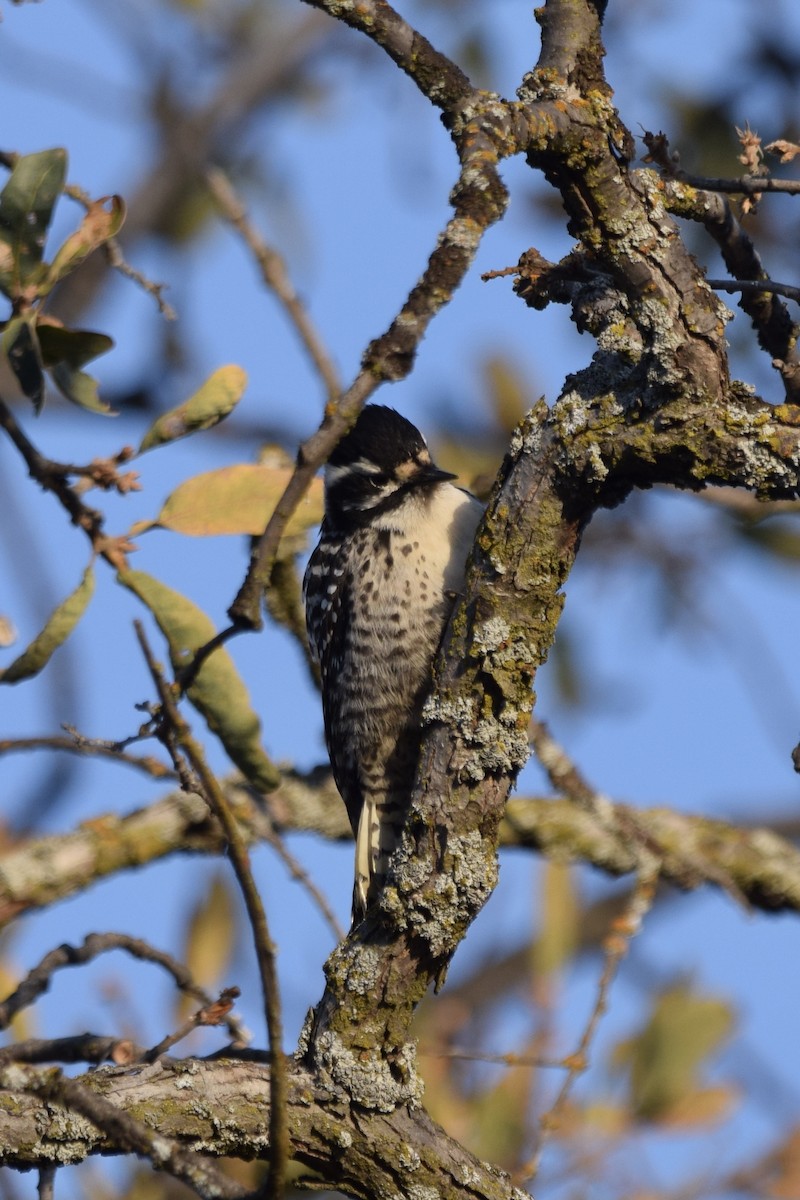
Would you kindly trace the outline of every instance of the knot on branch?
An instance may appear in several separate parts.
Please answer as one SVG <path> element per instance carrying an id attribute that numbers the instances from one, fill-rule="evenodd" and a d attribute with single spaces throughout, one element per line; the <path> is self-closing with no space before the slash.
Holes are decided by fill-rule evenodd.
<path id="1" fill-rule="evenodd" d="M 420 1105 L 424 1087 L 416 1068 L 416 1050 L 413 1043 L 406 1043 L 394 1051 L 390 1057 L 348 1046 L 342 1038 L 330 1029 L 320 1032 L 310 1044 L 305 1029 L 299 1046 L 307 1044 L 317 1081 L 334 1095 L 369 1111 L 389 1113 L 400 1107 L 416 1108 Z"/>

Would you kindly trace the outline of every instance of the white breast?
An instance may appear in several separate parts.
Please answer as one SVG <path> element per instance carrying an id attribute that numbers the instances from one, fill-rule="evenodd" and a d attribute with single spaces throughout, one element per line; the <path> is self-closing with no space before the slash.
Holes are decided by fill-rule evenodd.
<path id="1" fill-rule="evenodd" d="M 424 560 L 428 577 L 433 588 L 440 588 L 447 592 L 459 592 L 463 586 L 465 563 L 484 509 L 476 498 L 449 483 L 444 483 L 422 493 L 412 492 L 404 504 L 383 516 L 376 524 L 394 534 L 395 570 L 403 570 L 403 543 L 413 547 L 408 555 L 409 567 L 415 570 L 421 556 Z"/>

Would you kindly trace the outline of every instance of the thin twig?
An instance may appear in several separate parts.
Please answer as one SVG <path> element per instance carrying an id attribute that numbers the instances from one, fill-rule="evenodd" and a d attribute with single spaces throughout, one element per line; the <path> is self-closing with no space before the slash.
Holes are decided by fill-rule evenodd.
<path id="1" fill-rule="evenodd" d="M 539 1144 L 532 1159 L 520 1169 L 517 1181 L 521 1183 L 536 1176 L 545 1142 L 557 1130 L 569 1096 L 577 1078 L 587 1070 L 589 1065 L 589 1051 L 600 1021 L 607 1010 L 609 993 L 622 961 L 628 951 L 631 939 L 640 931 L 643 919 L 652 906 L 658 880 L 658 861 L 654 858 L 648 862 L 642 861 L 635 887 L 630 896 L 624 912 L 613 923 L 612 928 L 604 943 L 604 965 L 598 984 L 596 997 L 576 1050 L 564 1060 L 567 1074 L 549 1110 L 541 1116 Z"/>
<path id="2" fill-rule="evenodd" d="M 38 1200 L 54 1200 L 54 1184 L 57 1168 L 53 1166 L 39 1168 L 38 1177 Z"/>
<path id="3" fill-rule="evenodd" d="M 30 475 L 46 490 L 56 495 L 76 526 L 84 530 L 92 545 L 94 552 L 102 556 L 117 570 L 125 563 L 125 557 L 131 548 L 131 544 L 126 537 L 110 538 L 103 533 L 103 517 L 98 511 L 84 504 L 78 493 L 68 482 L 70 466 L 44 457 L 24 433 L 7 405 L 0 399 L 0 428 L 4 429 L 24 459 Z"/>
<path id="4" fill-rule="evenodd" d="M 177 321 L 178 315 L 173 306 L 164 299 L 163 293 L 170 285 L 166 283 L 151 280 L 143 273 L 129 264 L 122 253 L 120 241 L 113 236 L 105 244 L 104 249 L 109 263 L 116 271 L 132 281 L 153 297 L 160 313 L 167 321 Z"/>
<path id="5" fill-rule="evenodd" d="M 89 934 L 80 946 L 65 944 L 49 952 L 0 1006 L 0 1029 L 5 1029 L 16 1014 L 28 1007 L 49 989 L 53 974 L 64 967 L 84 965 L 103 953 L 119 949 L 142 961 L 154 963 L 169 972 L 178 988 L 204 1006 L 213 1004 L 213 998 L 195 982 L 187 967 L 165 952 L 157 949 L 142 939 L 115 932 Z M 238 1020 L 230 1016 L 227 1022 L 233 1038 L 246 1040 L 246 1034 Z"/>
<path id="6" fill-rule="evenodd" d="M 208 766 L 204 755 L 177 707 L 175 688 L 167 682 L 151 650 L 141 622 L 135 621 L 137 638 L 160 699 L 164 743 L 174 756 L 176 769 L 182 770 L 178 750 L 185 756 L 199 782 L 204 797 L 223 828 L 227 841 L 227 851 L 244 900 L 253 937 L 262 991 L 272 1067 L 270 1074 L 270 1158 L 268 1178 L 268 1193 L 273 1200 L 278 1200 L 283 1191 L 289 1157 L 287 1102 L 287 1068 L 283 1045 L 283 1024 L 276 961 L 276 950 L 270 934 L 265 909 L 253 878 L 248 851 L 241 831 L 218 781 Z"/>
<path id="7" fill-rule="evenodd" d="M 291 877 L 302 885 L 319 909 L 323 917 L 331 929 L 336 940 L 340 941 L 345 937 L 345 932 L 335 915 L 322 891 L 316 885 L 308 873 L 299 862 L 291 853 L 283 840 L 271 825 L 265 832 L 265 839 L 278 855 L 290 873 Z"/>
<path id="8" fill-rule="evenodd" d="M 727 194 L 755 195 L 767 192 L 790 194 L 800 194 L 800 180 L 787 180 L 768 177 L 743 176 L 736 178 L 718 178 L 695 175 L 677 167 L 671 172 L 674 178 L 696 189 Z"/>
<path id="9" fill-rule="evenodd" d="M 245 208 L 226 174 L 219 167 L 209 167 L 205 174 L 206 183 L 222 213 L 240 234 L 253 255 L 265 284 L 274 294 L 285 310 L 325 387 L 328 403 L 335 403 L 340 395 L 342 388 L 335 366 L 292 283 L 284 260 L 278 251 L 268 244 L 250 221 Z"/>
<path id="10" fill-rule="evenodd" d="M 104 250 L 110 266 L 136 284 L 153 297 L 162 316 L 167 320 L 177 320 L 177 314 L 173 307 L 163 299 L 163 291 L 170 285 L 149 280 L 145 275 L 128 264 L 122 253 L 120 242 L 116 237 L 111 237 L 104 244 Z M 67 184 L 64 189 L 65 193 L 88 211 L 93 203 L 90 195 L 78 185 Z"/>
<path id="11" fill-rule="evenodd" d="M 762 292 L 783 296 L 794 301 L 800 302 L 800 287 L 767 280 L 735 280 L 713 279 L 708 278 L 706 282 L 710 288 L 730 293 L 743 292 L 757 293 Z"/>
<path id="12" fill-rule="evenodd" d="M 239 987 L 231 987 L 223 990 L 212 1004 L 204 1006 L 191 1015 L 178 1030 L 168 1035 L 150 1049 L 141 1053 L 140 1062 L 153 1063 L 173 1046 L 182 1040 L 200 1026 L 217 1026 L 225 1022 L 240 992 Z"/>
<path id="13" fill-rule="evenodd" d="M 570 1064 L 567 1060 L 546 1058 L 540 1056 L 514 1053 L 501 1054 L 457 1049 L 428 1048 L 420 1046 L 417 1051 L 420 1056 L 465 1061 L 471 1061 L 511 1067 L 522 1067 L 542 1069 L 569 1069 Z"/>
<path id="14" fill-rule="evenodd" d="M 85 756 L 89 755 L 108 758 L 123 765 L 135 768 L 158 780 L 176 779 L 176 775 L 173 769 L 152 756 L 140 756 L 129 754 L 122 749 L 120 743 L 88 738 L 65 726 L 71 736 L 48 736 L 0 739 L 0 756 L 10 753 L 42 749 L 46 749 Z"/>
<path id="15" fill-rule="evenodd" d="M 605 819 L 613 816 L 614 808 L 612 801 L 593 788 L 584 778 L 563 747 L 553 738 L 544 722 L 532 716 L 530 723 L 530 735 L 537 760 L 545 771 L 553 787 L 558 793 L 562 793 L 591 813 Z"/>
<path id="16" fill-rule="evenodd" d="M 67 482 L 68 466 L 49 459 L 42 455 L 24 433 L 6 404 L 0 399 L 0 424 L 23 457 L 30 475 L 45 489 L 55 494 L 69 513 L 75 525 L 84 529 L 94 544 L 100 533 L 102 522 L 100 513 L 84 504 Z"/>

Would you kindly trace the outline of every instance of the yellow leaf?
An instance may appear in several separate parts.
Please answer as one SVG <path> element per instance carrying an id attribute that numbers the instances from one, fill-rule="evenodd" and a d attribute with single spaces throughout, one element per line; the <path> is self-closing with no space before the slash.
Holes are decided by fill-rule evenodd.
<path id="1" fill-rule="evenodd" d="M 209 991 L 224 982 L 223 975 L 229 969 L 234 949 L 236 930 L 236 907 L 230 890 L 222 876 L 216 873 L 208 889 L 190 913 L 187 925 L 184 951 L 182 957 L 196 982 Z M 197 1002 L 189 997 L 183 997 L 181 1003 L 181 1013 L 184 1017 L 197 1007 Z"/>
<path id="2" fill-rule="evenodd" d="M 274 790 L 281 778 L 262 747 L 260 722 L 250 703 L 249 693 L 226 649 L 220 646 L 205 662 L 187 692 L 190 701 L 205 719 L 210 729 L 218 736 L 230 758 L 253 785 L 263 791 Z M 189 663 L 197 649 L 211 640 L 216 631 L 209 617 L 186 597 L 144 572 L 125 569 L 117 573 L 119 582 L 137 595 L 152 613 L 167 641 L 173 669 L 177 672 Z"/>
<path id="3" fill-rule="evenodd" d="M 727 1117 L 739 1098 L 739 1093 L 732 1087 L 725 1085 L 706 1088 L 700 1088 L 688 1092 L 660 1115 L 659 1126 L 673 1128 L 693 1128 L 699 1125 L 718 1123 Z"/>
<path id="4" fill-rule="evenodd" d="M 39 289 L 40 296 L 47 294 L 58 281 L 77 267 L 94 250 L 116 235 L 123 224 L 126 215 L 124 202 L 120 196 L 105 196 L 91 203 L 78 230 L 71 234 L 58 250 L 49 268 L 46 279 Z"/>
<path id="5" fill-rule="evenodd" d="M 560 969 L 573 956 L 579 937 L 580 905 L 575 886 L 575 875 L 569 865 L 546 860 L 542 880 L 542 917 L 539 933 L 533 947 L 534 971 L 540 976 Z"/>
<path id="6" fill-rule="evenodd" d="M 247 384 L 247 373 L 238 365 L 227 365 L 217 369 L 191 397 L 180 405 L 159 417 L 145 434 L 139 447 L 139 453 L 176 440 L 194 432 L 211 428 L 224 419 L 235 407 L 243 394 Z"/>
<path id="7" fill-rule="evenodd" d="M 70 635 L 83 614 L 93 594 L 94 588 L 94 571 L 91 565 L 86 568 L 78 587 L 53 612 L 42 630 L 26 649 L 0 675 L 0 683 L 16 683 L 36 675 L 44 668 L 54 653 Z"/>
<path id="8" fill-rule="evenodd" d="M 194 476 L 187 480 L 169 495 L 155 521 L 138 523 L 130 532 L 135 535 L 153 527 L 164 528 L 190 536 L 208 536 L 242 534 L 256 536 L 262 533 L 292 474 L 289 468 L 267 466 L 260 464 L 239 464 Z M 316 478 L 287 525 L 285 536 L 292 537 L 321 522 L 323 511 L 323 487 L 321 479 Z"/>
<path id="9" fill-rule="evenodd" d="M 487 358 L 482 365 L 483 374 L 493 411 L 502 430 L 509 434 L 514 430 L 531 405 L 528 385 L 516 367 L 506 358 L 499 355 L 494 355 Z"/>

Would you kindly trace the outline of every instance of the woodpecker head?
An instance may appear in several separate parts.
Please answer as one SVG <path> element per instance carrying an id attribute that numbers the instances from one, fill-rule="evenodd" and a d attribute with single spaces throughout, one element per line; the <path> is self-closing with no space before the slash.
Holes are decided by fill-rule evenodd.
<path id="1" fill-rule="evenodd" d="M 412 497 L 416 497 L 455 476 L 438 468 L 432 461 L 425 440 L 415 426 L 392 408 L 371 404 L 363 409 L 353 428 L 339 443 L 333 452 L 325 469 L 326 516 L 336 527 L 364 524 L 399 507 Z"/>

